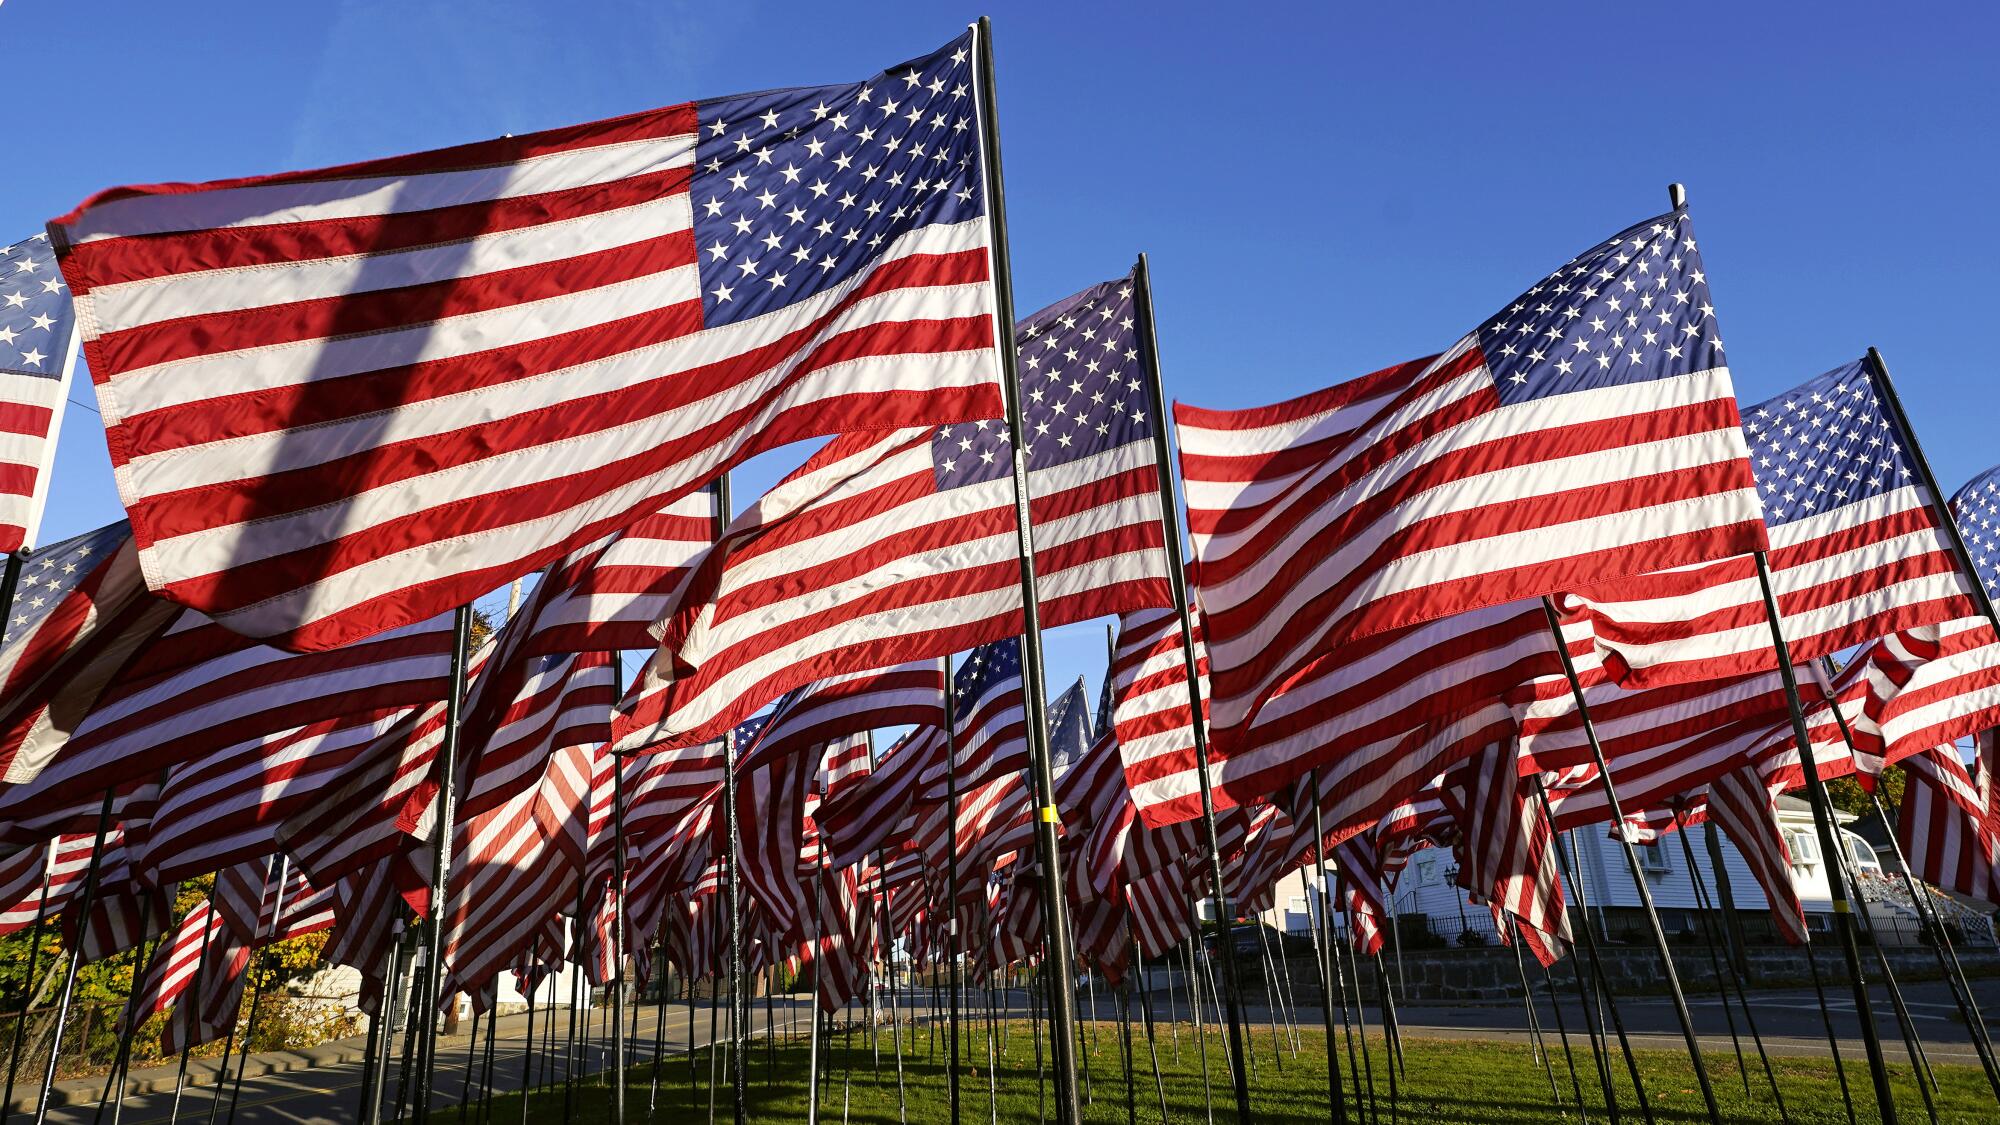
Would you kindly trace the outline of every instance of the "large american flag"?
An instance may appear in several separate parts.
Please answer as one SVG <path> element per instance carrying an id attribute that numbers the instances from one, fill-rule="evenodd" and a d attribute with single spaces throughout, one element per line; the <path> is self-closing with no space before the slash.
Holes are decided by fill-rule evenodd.
<path id="1" fill-rule="evenodd" d="M 201 184 L 111 188 L 50 225 L 76 301 L 120 489 L 154 590 L 285 648 L 325 649 L 465 603 L 657 508 L 752 454 L 817 434 L 998 417 L 992 296 L 970 32 L 943 48 L 860 82 L 723 97 L 566 128 L 320 170 Z"/>
<path id="2" fill-rule="evenodd" d="M 1770 540 L 1770 572 L 1792 658 L 1801 662 L 1848 649 L 1900 630 L 1970 615 L 1970 579 L 1960 572 L 1936 499 L 1921 481 L 1911 441 L 1885 404 L 1869 363 L 1856 360 L 1744 411 L 1744 428 Z M 1768 622 L 1753 558 L 1735 557 L 1614 581 L 1565 600 L 1569 609 L 1589 618 L 1608 672 L 1633 687 L 1728 676 L 1775 668 Z"/>
<path id="3" fill-rule="evenodd" d="M 0 248 L 0 554 L 33 545 L 47 493 L 49 474 L 69 390 L 76 351 L 75 320 L 69 294 L 60 275 L 46 233 Z"/>
<path id="4" fill-rule="evenodd" d="M 1637 224 L 1569 262 L 1439 356 L 1400 365 L 1276 406 L 1232 412 L 1175 407 L 1188 505 L 1213 669 L 1215 742 L 1225 750 L 1283 683 L 1348 642 L 1439 617 L 1636 572 L 1747 552 L 1765 546 L 1738 414 L 1697 246 L 1684 212 Z"/>
<path id="5" fill-rule="evenodd" d="M 829 674 L 941 655 L 1019 634 L 1022 622 L 1011 459 L 1002 422 L 986 421 L 836 439 L 734 521 L 661 628 L 662 646 L 637 690 L 620 744 L 706 738 L 798 684 Z M 1129 277 L 1091 287 L 1023 319 L 1016 327 L 1042 623 L 1049 627 L 1168 602 L 1151 413 L 1138 364 Z"/>

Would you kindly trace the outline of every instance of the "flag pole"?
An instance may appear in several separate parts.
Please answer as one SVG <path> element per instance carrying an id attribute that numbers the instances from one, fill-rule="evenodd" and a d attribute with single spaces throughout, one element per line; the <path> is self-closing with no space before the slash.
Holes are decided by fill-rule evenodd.
<path id="1" fill-rule="evenodd" d="M 612 752 L 613 893 L 614 1011 L 614 1044 L 612 1118 L 614 1125 L 624 1125 L 626 1118 L 626 1064 L 627 1034 L 624 1021 L 626 974 L 625 964 L 627 867 L 623 771 L 621 757 Z M 612 655 L 613 699 L 622 695 L 622 666 L 615 651 Z M 633 1015 L 636 1019 L 638 1005 L 635 999 Z"/>
<path id="2" fill-rule="evenodd" d="M 209 914 L 204 917 L 202 938 L 199 945 L 191 987 L 176 1004 L 187 1003 L 191 1005 L 185 1014 L 188 1019 L 188 1040 L 181 1049 L 168 1121 L 168 1125 L 176 1125 L 186 1085 L 195 1021 L 198 1017 L 193 1006 L 202 994 L 209 944 L 217 917 L 212 893 L 208 901 Z M 373 1125 L 380 1112 L 362 1119 L 366 1125 Z M 177 1010 L 172 1018 L 178 1020 L 182 1014 Z"/>
<path id="3" fill-rule="evenodd" d="M 69 952 L 65 974 L 53 1030 L 53 1040 L 37 1100 L 35 1125 L 44 1125 L 48 1117 L 50 1093 L 56 1076 L 66 1021 L 73 998 L 82 955 L 82 943 L 80 939 Z M 79 927 L 79 938 L 96 903 L 102 856 L 114 806 L 115 790 L 107 787 L 101 807 L 91 854 L 79 903 L 78 917 L 84 921 Z"/>
<path id="4" fill-rule="evenodd" d="M 1931 931 L 1934 947 L 1943 975 L 1952 988 L 1954 1000 L 1971 1033 L 1975 1047 L 1997 1099 L 2000 1099 L 2000 1071 L 1996 1071 L 1994 1058 L 1984 1019 L 1970 1003 L 1970 988 L 1949 938 L 1935 912 L 1935 905 L 1911 872 L 1898 837 L 1899 822 L 1893 819 L 1876 790 L 1870 789 L 1869 795 L 1879 818 L 1885 827 L 1905 883 L 1924 925 Z M 1844 716 L 1841 723 L 1846 737 Z"/>
<path id="5" fill-rule="evenodd" d="M 1590 985 L 1585 984 L 1583 966 L 1576 961 L 1573 949 L 1571 970 L 1578 992 L 1582 1021 L 1591 1045 L 1608 1119 L 1614 1125 L 1621 1120 L 1609 1058 L 1609 1036 L 1602 1027 L 1601 995 L 1609 992 L 1598 947 L 1598 934 L 1589 921 L 1589 908 L 1579 867 L 1572 864 L 1566 833 L 1558 829 L 1555 814 L 1540 775 L 1532 777 L 1533 788 L 1551 830 L 1551 839 L 1562 878 L 1567 882 L 1577 904 L 1581 925 L 1575 928 L 1581 932 L 1590 975 Z M 1619 1008 L 1613 995 L 1610 1007 L 1610 1018 L 1633 1085 L 1635 1097 L 1648 1121 L 1653 1117 Z"/>
<path id="6" fill-rule="evenodd" d="M 423 1007 L 416 1015 L 422 1028 L 417 1050 L 419 1061 L 416 1101 L 413 1110 L 417 1125 L 425 1125 L 429 1119 L 436 1057 L 435 1040 L 443 970 L 444 913 L 448 886 L 457 796 L 457 752 L 464 700 L 472 615 L 469 603 L 455 610 L 452 656 L 445 729 L 438 762 L 438 813 L 434 830 L 433 855 L 426 926 L 429 949 L 424 967 Z"/>
<path id="7" fill-rule="evenodd" d="M 733 1097 L 733 1119 L 737 1125 L 744 1125 L 747 1076 L 743 1056 L 745 1026 L 748 1017 L 743 994 L 744 973 L 740 884 L 740 829 L 737 813 L 737 749 L 734 729 L 724 733 L 725 770 L 724 783 L 725 882 L 723 887 L 728 918 L 728 964 L 730 995 L 730 1062 Z M 719 542 L 733 512 L 728 472 L 718 475 L 711 488 L 714 505 L 714 538 Z"/>
<path id="8" fill-rule="evenodd" d="M 1058 1106 L 1057 1119 L 1065 1125 L 1081 1122 L 1075 1051 L 1076 1012 L 1069 982 L 1073 979 L 1067 911 L 1057 839 L 1057 811 L 1048 741 L 1044 668 L 1027 470 L 1027 457 L 1020 395 L 1004 191 L 995 106 L 997 86 L 991 48 L 991 21 L 982 15 L 975 26 L 978 107 L 988 217 L 995 312 L 993 330 L 1001 364 L 1000 376 L 1011 455 L 1022 599 L 1022 665 L 1026 730 L 1036 806 L 1035 833 L 1044 889 L 1046 935 L 1051 969 L 1064 980 L 1064 988 L 1052 990 Z"/>
<path id="9" fill-rule="evenodd" d="M 1730 1036 L 1746 1100 L 1751 1097 L 1750 1074 L 1742 1049 L 1734 1015 L 1729 1003 L 1729 978 L 1725 976 L 1723 963 L 1718 951 L 1709 914 L 1710 909 L 1689 838 L 1692 827 L 1687 817 L 1686 801 L 1683 795 L 1676 798 L 1671 811 L 1694 892 L 1696 913 L 1699 918 L 1704 944 L 1716 981 L 1717 991 Z M 1760 1058 L 1765 1058 L 1761 1038 L 1756 1035 L 1753 1016 L 1750 1028 Z"/>
<path id="10" fill-rule="evenodd" d="M 13 1096 L 27 1026 L 36 989 L 36 969 L 48 912 L 48 903 L 53 874 L 59 855 L 60 835 L 49 841 L 43 876 L 24 980 L 23 1000 L 14 1031 L 4 1095 L 0 1095 L 0 1125 L 11 1119 Z M 8 581 L 10 585 L 18 570 L 18 558 L 10 553 L 8 561 Z"/>
<path id="11" fill-rule="evenodd" d="M 1649 934 L 1658 956 L 1704 1104 L 1711 1121 L 1720 1122 L 1720 1110 L 1700 1050 L 1698 1039 L 1665 935 L 1633 843 L 1625 828 L 1624 817 L 1610 768 L 1597 735 L 1582 686 L 1570 654 L 1553 601 L 1545 596 L 1542 602 L 1551 637 L 1572 695 L 1618 840 L 1648 924 Z"/>
<path id="12" fill-rule="evenodd" d="M 1832 911 L 1853 993 L 1867 1061 L 1883 1125 L 1894 1125 L 1896 1118 L 1892 1091 L 1860 957 L 1858 936 L 1848 890 L 1847 866 L 1833 818 L 1830 801 L 1818 771 L 1811 736 L 1807 728 L 1793 664 L 1783 629 L 1765 552 L 1759 550 L 1754 555 L 1774 652 L 1786 695 L 1790 717 L 1821 850 L 1827 867 Z"/>
<path id="13" fill-rule="evenodd" d="M 1168 430 L 1147 256 L 1141 253 L 1136 264 L 1134 290 L 1137 347 L 1154 416 L 1153 439 L 1169 585 L 1180 628 L 1182 652 L 1208 856 L 1209 875 L 1216 906 L 1219 943 L 1225 952 L 1223 970 L 1232 1073 L 1239 1125 L 1252 1125 L 1244 1056 L 1240 992 L 1233 941 L 1232 913 L 1224 884 L 1208 751 L 1207 728 L 1200 695 L 1198 659 L 1194 644 L 1181 538 L 1181 518 L 1173 487 Z"/>
<path id="14" fill-rule="evenodd" d="M 1712 898 L 1696 863 L 1692 847 L 1686 836 L 1685 826 L 1681 832 L 1684 854 L 1703 920 L 1704 935 L 1713 960 L 1718 962 L 1715 967 L 1719 992 L 1725 984 L 1734 990 L 1745 1017 L 1745 1022 L 1759 1057 L 1782 1120 L 1788 1116 L 1769 1056 L 1747 996 L 1743 977 L 1734 961 L 1726 956 L 1726 950 L 1718 958 L 1718 948 L 1724 943 L 1715 936 L 1722 926 L 1710 924 L 1719 911 L 1716 901 Z M 1704 829 L 1705 836 L 1712 838 L 1718 830 L 1711 821 Z M 1721 997 L 1726 1012 L 1728 997 L 1725 991 Z"/>
<path id="15" fill-rule="evenodd" d="M 1337 939 L 1332 923 L 1333 889 L 1327 866 L 1319 770 L 1315 768 L 1308 776 L 1312 795 L 1315 862 L 1319 876 L 1318 897 L 1319 916 L 1315 933 L 1315 952 L 1319 954 L 1322 994 L 1322 1013 L 1326 1037 L 1327 1073 L 1331 1125 L 1347 1125 L 1348 1115 L 1339 1066 L 1333 1010 L 1335 977 L 1332 961 L 1332 944 Z"/>
<path id="16" fill-rule="evenodd" d="M 961 963 L 962 946 L 957 908 L 957 897 L 960 874 L 958 830 L 959 798 L 956 770 L 956 695 L 951 655 L 943 657 L 947 803 L 947 884 L 944 902 L 949 957 L 948 1014 L 949 1038 L 947 1056 L 949 1125 L 960 1125 L 961 1103 L 960 1071 Z"/>

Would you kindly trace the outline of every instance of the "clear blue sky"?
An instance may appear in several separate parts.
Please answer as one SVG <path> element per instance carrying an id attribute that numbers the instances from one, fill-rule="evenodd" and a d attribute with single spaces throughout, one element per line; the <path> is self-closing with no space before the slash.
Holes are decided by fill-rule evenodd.
<path id="1" fill-rule="evenodd" d="M 1858 5 L 1091 4 L 997 6 L 995 35 L 1018 306 L 1027 311 L 1127 268 L 1137 250 L 1153 254 L 1168 394 L 1216 407 L 1266 403 L 1442 348 L 1569 255 L 1666 206 L 1665 183 L 1686 181 L 1732 370 L 1743 399 L 1755 401 L 1880 346 L 1946 489 L 2000 460 L 1990 401 L 1998 230 L 1988 221 L 2000 159 L 1994 12 Z M 400 153 L 757 88 L 854 79 L 945 42 L 981 9 L 929 2 L 823 8 L 807 4 L 367 0 L 187 5 L 6 0 L 0 31 L 17 76 L 3 113 L 10 169 L 0 180 L 0 241 L 28 234 L 93 191 L 113 184 L 248 175 Z M 42 542 L 98 526 L 119 514 L 95 415 L 71 408 Z M 1051 684 L 1102 670 L 1102 630 L 1076 627 L 1054 639 Z M 765 458 L 738 475 L 741 503 L 804 455 Z"/>

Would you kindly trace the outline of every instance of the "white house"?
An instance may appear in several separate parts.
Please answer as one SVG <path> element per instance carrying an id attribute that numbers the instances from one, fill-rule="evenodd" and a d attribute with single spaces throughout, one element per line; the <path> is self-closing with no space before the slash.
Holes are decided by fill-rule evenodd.
<path id="1" fill-rule="evenodd" d="M 1640 901 L 1620 846 L 1606 827 L 1566 832 L 1565 841 L 1582 884 L 1580 897 L 1573 886 L 1569 896 L 1571 926 L 1579 924 L 1578 901 L 1587 904 L 1587 915 L 1600 934 L 1619 940 L 1641 939 Z M 1492 915 L 1486 907 L 1470 904 L 1455 883 L 1456 861 L 1450 849 L 1426 848 L 1413 853 L 1393 888 L 1391 910 L 1400 915 L 1422 914 L 1432 932 L 1450 942 L 1467 929 L 1494 939 Z M 1698 825 L 1637 847 L 1648 890 L 1668 932 L 1699 932 L 1698 901 L 1681 836 L 1693 851 L 1697 873 L 1712 903 L 1722 905 L 1708 851 L 1708 825 Z M 1900 877 L 1886 878 L 1873 846 L 1845 827 L 1854 817 L 1836 812 L 1842 839 L 1881 938 L 1886 944 L 1917 941 L 1919 926 Z M 1780 797 L 1779 822 L 1793 857 L 1792 875 L 1812 930 L 1826 931 L 1832 922 L 1829 884 L 1809 805 L 1801 799 Z M 1718 832 L 1729 892 L 1750 941 L 1770 938 L 1768 904 L 1746 862 L 1727 837 Z M 1304 933 L 1311 924 L 1309 898 L 1315 894 L 1316 873 L 1310 867 L 1286 877 L 1264 922 L 1289 932 Z M 1991 925 L 1981 920 L 1970 930 L 1975 940 L 1992 941 Z"/>

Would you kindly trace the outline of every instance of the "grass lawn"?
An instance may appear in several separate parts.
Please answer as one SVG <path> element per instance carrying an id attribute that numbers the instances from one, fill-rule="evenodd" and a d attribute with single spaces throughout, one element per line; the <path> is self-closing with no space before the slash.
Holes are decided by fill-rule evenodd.
<path id="1" fill-rule="evenodd" d="M 1566 1114 L 1555 1109 L 1547 1075 L 1524 1044 L 1406 1039 L 1405 1074 L 1397 1076 L 1396 1123 L 1535 1123 L 1577 1119 L 1568 1072 L 1552 1036 L 1557 1080 Z M 1250 1098 L 1259 1124 L 1329 1122 L 1323 1035 L 1301 1031 L 1297 1056 L 1286 1048 L 1279 1059 L 1266 1028 L 1252 1029 L 1256 1067 Z M 882 1036 L 880 1078 L 865 1030 L 824 1047 L 821 1121 L 899 1125 L 892 1040 Z M 748 1053 L 748 1116 L 755 1121 L 805 1121 L 807 1047 L 780 1041 L 773 1053 L 758 1041 Z M 1040 1099 L 1032 1025 L 1016 1021 L 1007 1030 L 996 1073 L 999 1121 L 1024 1122 L 1054 1118 L 1053 1102 Z M 921 1028 L 905 1030 L 903 1072 L 908 1122 L 948 1122 L 943 1043 Z M 1200 1057 L 1189 1024 L 1157 1033 L 1169 1118 L 1176 1122 L 1207 1122 Z M 1846 1122 L 1846 1113 L 1830 1061 L 1773 1059 L 1791 1122 Z M 1083 1113 L 1089 1122 L 1120 1123 L 1128 1118 L 1119 1025 L 1105 1022 L 1087 1030 L 1091 1101 Z M 1686 1056 L 1648 1050 L 1638 1060 L 1656 1120 L 1664 1123 L 1707 1120 Z M 693 1081 L 686 1056 L 674 1056 L 663 1066 L 654 1120 L 671 1125 L 709 1119 L 709 1058 L 705 1050 L 696 1055 Z M 1983 1075 L 1975 1068 L 1939 1067 L 1938 1117 L 1945 1122 L 1994 1122 L 2000 1115 Z M 1726 1122 L 1779 1122 L 1756 1057 L 1748 1098 L 1732 1056 L 1709 1059 Z M 575 1110 L 565 1119 L 561 1087 L 534 1093 L 527 1121 L 608 1121 L 609 1085 L 600 1079 L 577 1090 Z M 977 1125 L 992 1120 L 984 1029 L 971 1034 L 961 1086 L 963 1123 Z M 1135 1030 L 1136 1122 L 1145 1125 L 1162 1120 L 1142 1033 Z M 1207 1043 L 1216 1121 L 1234 1123 L 1233 1104 L 1221 1063 L 1221 1037 L 1210 1027 Z M 1607 1121 L 1585 1042 L 1574 1043 L 1590 1121 Z M 1379 1035 L 1370 1050 L 1380 1121 L 1391 1122 L 1387 1065 Z M 652 1072 L 642 1066 L 629 1078 L 628 1122 L 645 1122 Z M 1923 1107 L 1908 1069 L 1897 1068 L 1898 1108 L 1902 1121 L 1923 1120 Z M 1848 1068 L 1861 1121 L 1875 1121 L 1865 1071 L 1852 1059 Z M 1642 1121 L 1620 1058 L 1614 1057 L 1620 1102 L 1628 1121 Z M 731 1110 L 725 1052 L 715 1104 L 715 1121 L 729 1122 Z M 522 1120 L 517 1094 L 497 1098 L 491 1121 Z M 1352 1111 L 1348 1120 L 1369 1125 Z"/>

